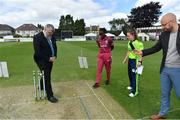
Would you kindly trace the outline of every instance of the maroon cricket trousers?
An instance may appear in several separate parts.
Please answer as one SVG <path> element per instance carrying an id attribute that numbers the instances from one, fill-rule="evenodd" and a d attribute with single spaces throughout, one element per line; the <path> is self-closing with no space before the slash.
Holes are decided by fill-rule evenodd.
<path id="1" fill-rule="evenodd" d="M 111 52 L 107 52 L 109 53 L 99 53 L 98 56 L 97 73 L 96 71 L 96 83 L 99 83 L 102 77 L 102 71 L 104 66 L 105 66 L 106 72 L 106 80 L 110 80 L 111 69 L 111 65 L 112 61 Z"/>

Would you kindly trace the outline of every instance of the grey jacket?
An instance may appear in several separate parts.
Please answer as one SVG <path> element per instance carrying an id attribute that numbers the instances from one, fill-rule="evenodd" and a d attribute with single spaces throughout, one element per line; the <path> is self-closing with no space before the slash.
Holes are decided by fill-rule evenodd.
<path id="1" fill-rule="evenodd" d="M 141 52 L 143 52 L 143 56 L 146 56 L 157 52 L 161 50 L 162 48 L 163 52 L 163 56 L 161 64 L 160 73 L 161 73 L 164 66 L 165 66 L 165 62 L 167 54 L 168 47 L 170 35 L 170 32 L 162 32 L 162 34 L 161 34 L 159 39 L 157 43 L 152 47 L 147 49 L 145 49 Z M 178 55 L 179 54 L 180 56 L 180 25 L 178 31 L 176 46 L 177 46 Z"/>

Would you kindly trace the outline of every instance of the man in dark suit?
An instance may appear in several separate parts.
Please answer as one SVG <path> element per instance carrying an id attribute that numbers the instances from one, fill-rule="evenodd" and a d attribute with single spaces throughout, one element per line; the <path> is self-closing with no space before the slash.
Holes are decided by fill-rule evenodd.
<path id="1" fill-rule="evenodd" d="M 38 67 L 39 67 L 40 71 L 44 71 L 45 83 L 45 88 L 48 100 L 53 103 L 57 102 L 59 100 L 53 96 L 53 93 L 51 83 L 51 74 L 53 63 L 54 63 L 57 56 L 57 51 L 56 40 L 53 35 L 53 34 L 55 30 L 53 25 L 49 24 L 47 24 L 44 28 L 44 30 L 36 35 L 35 35 L 33 39 L 34 51 L 34 59 Z M 41 82 L 41 88 L 43 87 L 42 83 L 42 79 Z"/>
<path id="2" fill-rule="evenodd" d="M 176 16 L 172 13 L 167 13 L 167 14 L 163 16 L 161 20 L 161 24 L 163 31 L 158 42 L 152 47 L 148 49 L 142 50 L 143 51 L 134 50 L 135 53 L 141 55 L 145 56 L 148 55 L 155 53 L 161 50 L 162 48 L 163 52 L 163 55 L 160 72 L 161 88 L 161 108 L 158 114 L 153 115 L 152 114 L 151 119 L 156 120 L 166 118 L 170 105 L 170 96 L 172 88 L 174 88 L 177 97 L 180 98 L 180 28 L 178 24 L 177 23 Z"/>

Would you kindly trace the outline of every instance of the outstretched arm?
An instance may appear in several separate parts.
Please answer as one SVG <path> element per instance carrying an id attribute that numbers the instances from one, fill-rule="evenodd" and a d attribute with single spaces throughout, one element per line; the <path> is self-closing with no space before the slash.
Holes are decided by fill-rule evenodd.
<path id="1" fill-rule="evenodd" d="M 155 53 L 161 50 L 162 46 L 161 45 L 161 41 L 160 40 L 152 47 L 147 49 L 141 50 L 134 49 L 134 53 L 138 55 L 145 56 Z"/>

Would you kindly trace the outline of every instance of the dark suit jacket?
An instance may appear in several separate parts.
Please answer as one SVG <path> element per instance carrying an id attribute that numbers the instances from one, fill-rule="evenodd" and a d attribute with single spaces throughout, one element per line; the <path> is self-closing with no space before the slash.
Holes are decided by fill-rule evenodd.
<path id="1" fill-rule="evenodd" d="M 163 66 L 164 68 L 167 53 L 169 41 L 170 36 L 170 32 L 162 32 L 161 36 L 160 37 L 158 42 L 152 47 L 148 49 L 145 49 L 141 52 L 143 52 L 143 56 L 149 55 L 157 52 L 161 50 L 162 48 L 163 52 L 163 56 L 161 64 L 160 73 L 162 72 Z M 180 27 L 179 25 L 178 33 L 176 41 L 177 41 L 176 44 L 177 50 L 180 56 Z"/>
<path id="2" fill-rule="evenodd" d="M 37 62 L 42 62 L 40 61 L 45 62 L 49 62 L 50 57 L 52 57 L 52 52 L 49 44 L 48 43 L 48 42 L 43 33 L 44 32 L 42 32 L 38 33 L 38 34 L 34 36 L 33 40 L 34 52 L 34 60 Z M 57 56 L 57 51 L 56 40 L 54 36 L 53 35 L 51 40 L 53 45 L 54 50 L 54 54 L 56 58 Z"/>

